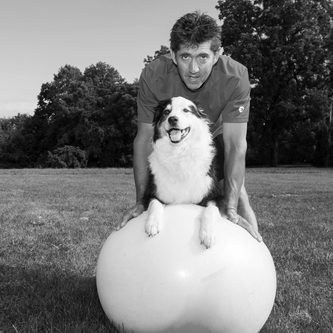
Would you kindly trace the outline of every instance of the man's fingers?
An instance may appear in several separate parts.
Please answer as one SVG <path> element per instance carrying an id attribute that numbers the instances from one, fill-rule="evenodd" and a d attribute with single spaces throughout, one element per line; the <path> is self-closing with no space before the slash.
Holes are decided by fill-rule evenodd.
<path id="1" fill-rule="evenodd" d="M 118 231 L 119 230 L 124 227 L 127 223 L 127 222 L 133 218 L 137 217 L 143 213 L 144 209 L 143 205 L 135 205 L 135 206 L 128 209 L 124 214 L 121 222 L 118 224 L 114 226 L 114 230 Z"/>
<path id="2" fill-rule="evenodd" d="M 227 218 L 232 222 L 239 225 L 240 226 L 247 230 L 258 242 L 262 242 L 262 238 L 258 231 L 254 229 L 252 225 L 246 220 L 239 215 L 232 209 L 231 209 L 227 211 Z"/>
<path id="3" fill-rule="evenodd" d="M 235 213 L 233 209 L 229 209 L 227 212 L 227 219 L 228 219 L 232 222 L 236 224 L 240 223 L 239 222 L 239 220 L 240 216 Z"/>
<path id="4" fill-rule="evenodd" d="M 135 210 L 132 208 L 128 210 L 127 210 L 123 216 L 121 222 L 114 226 L 114 230 L 118 231 L 126 225 L 128 221 L 134 217 L 133 211 Z"/>
<path id="5" fill-rule="evenodd" d="M 239 218 L 238 219 L 237 224 L 239 225 L 248 231 L 258 242 L 262 242 L 262 238 L 258 231 L 256 231 L 250 223 L 246 220 L 240 216 L 238 215 Z"/>
<path id="6" fill-rule="evenodd" d="M 123 218 L 121 223 L 121 227 L 125 226 L 129 220 L 133 218 L 134 216 L 134 210 L 132 209 L 126 213 Z"/>

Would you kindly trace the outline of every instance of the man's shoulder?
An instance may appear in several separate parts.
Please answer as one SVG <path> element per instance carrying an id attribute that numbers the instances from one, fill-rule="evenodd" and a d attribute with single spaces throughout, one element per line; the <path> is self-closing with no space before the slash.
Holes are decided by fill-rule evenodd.
<path id="1" fill-rule="evenodd" d="M 223 75 L 235 77 L 239 77 L 240 78 L 245 76 L 243 75 L 247 75 L 247 69 L 244 65 L 228 56 L 222 55 L 220 55 L 219 59 L 214 69 L 217 75 Z"/>
<path id="2" fill-rule="evenodd" d="M 177 69 L 172 60 L 170 54 L 165 54 L 155 59 L 148 64 L 143 70 L 142 74 L 147 77 L 148 77 L 153 80 L 156 79 L 166 76 L 172 72 L 177 72 Z"/>

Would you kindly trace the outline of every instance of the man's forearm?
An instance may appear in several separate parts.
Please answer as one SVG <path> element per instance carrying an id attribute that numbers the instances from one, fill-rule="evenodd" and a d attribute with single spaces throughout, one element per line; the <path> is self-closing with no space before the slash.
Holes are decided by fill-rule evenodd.
<path id="1" fill-rule="evenodd" d="M 134 175 L 136 190 L 136 202 L 139 203 L 141 202 L 147 185 L 148 177 L 148 157 L 152 151 L 151 144 L 148 144 L 143 141 L 136 139 L 134 142 L 133 166 L 134 171 Z"/>
<path id="2" fill-rule="evenodd" d="M 243 149 L 239 150 L 233 150 L 231 149 L 225 153 L 225 157 L 224 174 L 225 172 L 224 180 L 225 204 L 227 209 L 233 208 L 237 211 L 239 195 L 244 180 L 245 172 L 245 154 L 246 150 Z"/>

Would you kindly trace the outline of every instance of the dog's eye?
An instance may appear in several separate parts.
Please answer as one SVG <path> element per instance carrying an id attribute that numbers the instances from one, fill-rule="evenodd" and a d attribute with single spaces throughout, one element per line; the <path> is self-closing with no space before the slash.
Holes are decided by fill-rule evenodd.
<path id="1" fill-rule="evenodd" d="M 164 115 L 169 115 L 170 114 L 170 110 L 169 109 L 165 109 L 163 112 Z"/>
<path id="2" fill-rule="evenodd" d="M 187 113 L 191 111 L 189 110 L 185 108 L 184 107 L 183 112 Z"/>

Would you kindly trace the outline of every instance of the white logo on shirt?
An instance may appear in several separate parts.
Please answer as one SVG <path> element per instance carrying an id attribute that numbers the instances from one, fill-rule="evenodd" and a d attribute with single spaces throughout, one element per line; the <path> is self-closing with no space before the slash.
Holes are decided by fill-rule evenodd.
<path id="1" fill-rule="evenodd" d="M 239 111 L 241 114 L 244 110 L 244 107 L 242 106 L 239 107 Z"/>

